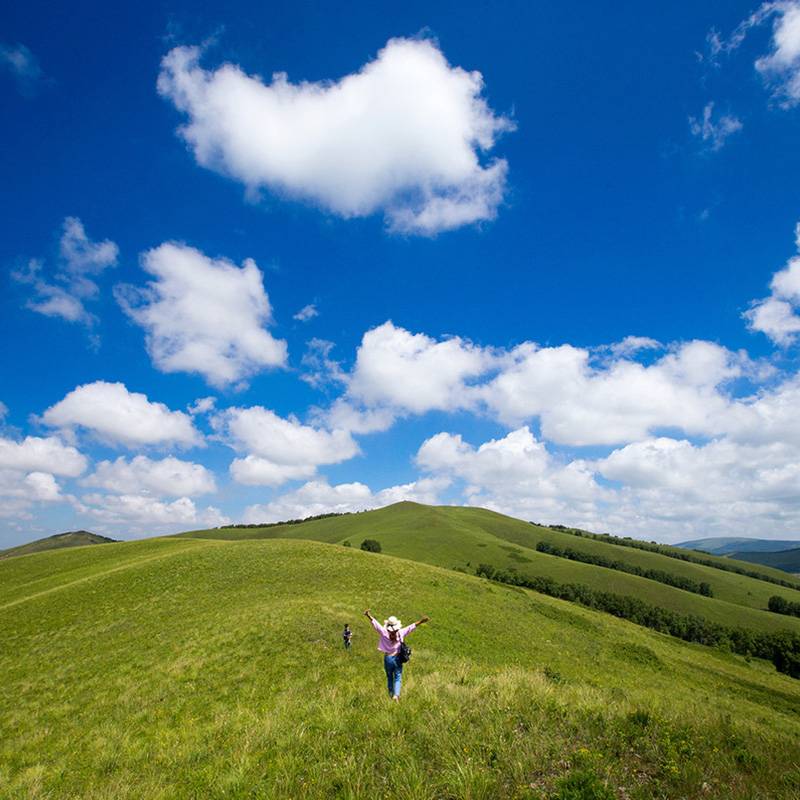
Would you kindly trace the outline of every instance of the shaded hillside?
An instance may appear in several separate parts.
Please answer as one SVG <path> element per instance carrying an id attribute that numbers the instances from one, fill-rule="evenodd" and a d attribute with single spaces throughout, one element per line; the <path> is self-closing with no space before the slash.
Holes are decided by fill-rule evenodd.
<path id="1" fill-rule="evenodd" d="M 682 548 L 698 550 L 717 555 L 731 555 L 737 559 L 740 552 L 776 552 L 800 548 L 800 541 L 794 540 L 775 540 L 740 537 L 713 537 L 702 539 L 694 540 L 681 543 L 675 546 Z"/>
<path id="2" fill-rule="evenodd" d="M 431 506 L 403 502 L 379 510 L 318 519 L 298 524 L 264 527 L 231 528 L 187 533 L 181 536 L 231 540 L 274 538 L 309 539 L 332 543 L 348 541 L 356 548 L 366 538 L 378 539 L 385 553 L 435 565 L 474 573 L 478 565 L 485 562 L 499 569 L 514 569 L 524 576 L 545 576 L 561 583 L 581 583 L 595 589 L 637 598 L 681 614 L 695 614 L 720 624 L 767 632 L 788 629 L 800 633 L 800 619 L 780 618 L 766 610 L 769 597 L 777 594 L 792 602 L 800 602 L 800 592 L 741 575 L 607 542 L 581 537 L 514 519 L 485 509 Z M 536 547 L 540 541 L 600 556 L 644 569 L 656 569 L 711 585 L 714 597 L 706 597 L 633 574 L 537 552 Z M 764 567 L 764 571 L 779 578 L 787 578 L 784 573 Z M 722 565 L 730 566 L 730 558 L 715 559 Z M 674 551 L 684 556 L 686 552 L 673 547 Z M 752 565 L 742 563 L 742 567 L 752 569 Z"/>
<path id="3" fill-rule="evenodd" d="M 800 548 L 796 549 L 777 552 L 741 552 L 733 554 L 736 559 L 785 571 L 794 574 L 800 574 Z"/>
<path id="4" fill-rule="evenodd" d="M 216 798 L 497 798 L 540 800 L 563 797 L 770 799 L 796 798 L 800 780 L 800 682 L 776 673 L 771 664 L 685 643 L 563 601 L 414 562 L 310 541 L 230 541 L 180 537 L 42 553 L 0 564 L 0 689 L 0 796 L 97 799 Z M 381 618 L 393 612 L 407 621 L 428 613 L 432 621 L 409 639 L 414 649 L 399 708 L 388 702 L 374 633 L 360 614 L 367 605 Z M 345 621 L 354 627 L 353 652 L 344 654 L 338 637 Z M 575 785 L 595 786 L 596 795 L 568 794 Z"/>
<path id="5" fill-rule="evenodd" d="M 53 535 L 29 543 L 4 550 L 0 550 L 0 559 L 40 552 L 48 550 L 116 542 L 116 540 L 86 531 L 80 530 Z"/>

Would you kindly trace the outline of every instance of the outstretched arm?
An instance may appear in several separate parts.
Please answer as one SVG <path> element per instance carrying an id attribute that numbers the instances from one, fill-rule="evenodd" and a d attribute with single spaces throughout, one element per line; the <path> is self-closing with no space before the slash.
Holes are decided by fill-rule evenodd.
<path id="1" fill-rule="evenodd" d="M 375 619 L 371 614 L 369 609 L 368 609 L 364 611 L 364 616 L 366 616 L 370 621 L 374 621 Z"/>
<path id="2" fill-rule="evenodd" d="M 429 622 L 429 617 L 424 615 L 421 619 L 416 622 L 416 626 L 419 626 L 428 622 Z"/>

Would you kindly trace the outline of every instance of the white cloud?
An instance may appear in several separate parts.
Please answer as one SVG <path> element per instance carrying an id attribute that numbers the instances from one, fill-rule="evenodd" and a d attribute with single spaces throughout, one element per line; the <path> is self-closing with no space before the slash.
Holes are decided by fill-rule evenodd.
<path id="1" fill-rule="evenodd" d="M 406 484 L 389 487 L 373 493 L 367 485 L 358 482 L 332 485 L 323 480 L 308 482 L 295 491 L 282 495 L 268 504 L 249 506 L 244 513 L 244 523 L 274 522 L 283 520 L 303 518 L 325 513 L 339 513 L 352 512 L 381 507 L 405 500 L 429 504 L 439 503 L 439 493 L 447 487 L 448 480 L 440 478 L 427 478 Z"/>
<path id="2" fill-rule="evenodd" d="M 118 257 L 118 246 L 109 240 L 94 242 L 89 239 L 81 221 L 74 217 L 68 217 L 64 220 L 59 252 L 59 265 L 51 280 L 44 276 L 44 263 L 38 259 L 31 259 L 25 269 L 13 272 L 12 277 L 18 282 L 31 285 L 36 295 L 25 304 L 30 309 L 46 316 L 59 317 L 67 321 L 92 326 L 96 321 L 95 316 L 88 311 L 84 304 L 88 301 L 96 299 L 99 294 L 99 286 L 92 278 L 98 276 L 105 269 L 116 265 Z"/>
<path id="3" fill-rule="evenodd" d="M 394 424 L 396 417 L 392 409 L 384 408 L 373 409 L 356 406 L 345 398 L 337 398 L 328 409 L 318 410 L 317 417 L 332 429 L 340 429 L 348 431 L 354 434 L 366 434 L 388 430 Z"/>
<path id="4" fill-rule="evenodd" d="M 716 63 L 720 54 L 733 52 L 741 46 L 753 28 L 760 26 L 769 19 L 773 20 L 770 52 L 756 60 L 754 65 L 768 86 L 772 88 L 775 97 L 780 98 L 782 106 L 788 108 L 800 102 L 800 0 L 767 0 L 748 17 L 739 24 L 730 37 L 726 39 L 713 29 L 708 37 L 711 61 Z"/>
<path id="5" fill-rule="evenodd" d="M 292 479 L 310 477 L 320 465 L 337 463 L 351 458 L 360 451 L 348 431 L 338 429 L 330 430 L 303 424 L 293 417 L 286 419 L 265 408 L 257 406 L 248 408 L 230 408 L 213 417 L 212 424 L 223 439 L 235 449 L 249 454 L 244 458 L 234 460 L 229 470 L 236 481 L 247 484 L 275 486 Z"/>
<path id="6" fill-rule="evenodd" d="M 86 457 L 73 447 L 64 445 L 57 437 L 35 437 L 29 436 L 20 442 L 0 437 L 0 469 L 9 469 L 27 472 L 43 472 L 70 477 L 75 477 L 83 473 L 88 465 Z"/>
<path id="7" fill-rule="evenodd" d="M 212 259 L 195 249 L 179 243 L 166 243 L 142 255 L 142 267 L 156 278 L 141 290 L 125 284 L 116 287 L 115 294 L 124 311 L 139 325 L 145 329 L 147 348 L 156 368 L 164 372 L 189 372 L 201 374 L 214 386 L 223 387 L 240 381 L 266 368 L 285 366 L 287 356 L 286 341 L 274 339 L 264 328 L 272 322 L 271 305 L 263 286 L 262 273 L 252 259 L 245 260 L 241 268 L 224 259 Z"/>
<path id="8" fill-rule="evenodd" d="M 800 373 L 788 376 L 775 386 L 763 388 L 751 397 L 739 399 L 731 404 L 719 421 L 720 430 L 734 441 L 749 444 L 789 443 L 800 449 L 800 414 L 796 413 L 800 405 Z"/>
<path id="9" fill-rule="evenodd" d="M 347 383 L 347 377 L 341 367 L 340 363 L 331 357 L 331 353 L 334 347 L 334 343 L 329 341 L 313 337 L 307 344 L 301 363 L 304 371 L 300 376 L 302 380 L 315 388 L 319 388 L 327 384 Z"/>
<path id="10" fill-rule="evenodd" d="M 183 412 L 170 410 L 165 404 L 149 401 L 146 395 L 129 391 L 124 384 L 99 381 L 80 386 L 70 392 L 59 402 L 45 411 L 41 418 L 46 425 L 68 431 L 84 428 L 102 440 L 131 447 L 146 445 L 179 445 L 190 446 L 203 444 L 202 436 L 194 427 L 189 416 Z"/>
<path id="11" fill-rule="evenodd" d="M 647 350 L 655 350 L 662 349 L 663 345 L 655 339 L 648 337 L 635 336 L 631 335 L 624 338 L 624 339 L 609 346 L 609 351 L 616 357 L 620 357 L 625 358 L 633 356 L 642 351 Z"/>
<path id="12" fill-rule="evenodd" d="M 293 315 L 293 319 L 302 322 L 306 322 L 318 316 L 319 312 L 315 304 L 308 304 Z"/>
<path id="13" fill-rule="evenodd" d="M 69 272 L 81 276 L 89 274 L 95 275 L 99 274 L 108 267 L 116 265 L 119 253 L 117 245 L 111 241 L 93 242 L 88 239 L 82 222 L 77 217 L 67 217 L 63 224 L 63 232 L 60 242 L 60 254 Z"/>
<path id="14" fill-rule="evenodd" d="M 509 433 L 501 439 L 488 441 L 475 448 L 464 441 L 460 435 L 440 433 L 426 440 L 420 447 L 416 457 L 417 464 L 426 471 L 450 479 L 457 479 L 465 483 L 464 495 L 469 504 L 484 506 L 529 518 L 546 521 L 592 522 L 597 519 L 598 504 L 606 501 L 608 492 L 597 484 L 593 476 L 594 470 L 581 459 L 562 463 L 552 456 L 543 442 L 537 440 L 526 426 Z"/>
<path id="15" fill-rule="evenodd" d="M 206 414 L 214 410 L 216 405 L 216 398 L 210 396 L 208 397 L 198 398 L 195 402 L 188 407 L 187 410 L 190 415 L 195 416 Z"/>
<path id="16" fill-rule="evenodd" d="M 475 405 L 475 396 L 467 382 L 481 375 L 494 364 L 492 353 L 457 337 L 437 341 L 423 334 L 414 334 L 387 322 L 365 333 L 358 351 L 355 365 L 349 382 L 348 393 L 350 397 L 369 406 L 382 406 L 404 412 L 423 413 L 429 410 L 454 410 Z"/>
<path id="17" fill-rule="evenodd" d="M 784 2 L 775 2 L 764 4 L 761 9 L 769 8 L 776 15 L 773 26 L 772 49 L 769 54 L 758 59 L 755 64 L 757 70 L 782 98 L 785 106 L 794 106 L 800 99 L 800 3 L 795 0 L 784 0 Z"/>
<path id="18" fill-rule="evenodd" d="M 720 385 L 746 372 L 742 356 L 710 342 L 695 341 L 682 344 L 649 366 L 625 358 L 594 366 L 587 350 L 566 345 L 542 348 L 527 342 L 509 353 L 508 362 L 498 376 L 482 387 L 481 392 L 485 402 L 501 421 L 512 425 L 538 416 L 544 438 L 558 443 L 574 445 L 613 444 L 645 438 L 654 428 L 673 427 L 700 435 L 718 431 L 718 416 L 728 408 L 729 400 L 719 390 Z"/>
<path id="19" fill-rule="evenodd" d="M 20 510 L 26 510 L 35 502 L 52 502 L 65 499 L 61 492 L 60 487 L 53 474 L 40 471 L 24 472 L 16 470 L 0 469 L 0 497 L 13 499 Z"/>
<path id="20" fill-rule="evenodd" d="M 775 538 L 782 534 L 795 533 L 800 523 L 800 497 L 796 490 L 800 476 L 800 449 L 795 445 L 778 442 L 752 445 L 721 438 L 704 445 L 662 437 L 628 445 L 598 462 L 596 466 L 605 477 L 622 483 L 614 508 L 609 511 L 607 522 L 610 529 L 666 538 L 673 541 L 700 535 L 757 535 Z"/>
<path id="21" fill-rule="evenodd" d="M 712 342 L 694 341 L 665 346 L 647 337 L 628 337 L 621 342 L 592 350 L 566 345 L 543 347 L 528 341 L 510 350 L 478 346 L 457 337 L 436 340 L 423 334 L 414 334 L 388 322 L 364 334 L 352 371 L 347 373 L 325 353 L 307 380 L 319 386 L 328 374 L 347 389 L 327 410 L 317 410 L 315 418 L 329 426 L 362 434 L 388 429 L 398 417 L 432 411 L 465 411 L 489 415 L 512 428 L 538 418 L 544 438 L 562 444 L 581 446 L 618 444 L 643 439 L 663 428 L 676 428 L 693 435 L 715 436 L 726 431 L 722 420 L 735 405 L 728 386 L 736 379 L 766 380 L 775 371 L 751 360 L 742 352 L 732 352 Z M 637 356 L 655 350 L 667 351 L 651 363 L 642 363 Z"/>
<path id="22" fill-rule="evenodd" d="M 122 456 L 113 461 L 100 461 L 96 466 L 94 472 L 82 481 L 84 485 L 102 488 L 120 495 L 128 495 L 144 493 L 156 496 L 192 497 L 216 491 L 216 484 L 213 475 L 202 465 L 170 457 L 159 460 L 153 460 L 140 454 L 129 461 Z"/>
<path id="23" fill-rule="evenodd" d="M 702 118 L 689 117 L 689 124 L 691 133 L 700 139 L 709 150 L 716 152 L 723 147 L 728 137 L 742 129 L 742 122 L 735 116 L 726 114 L 719 116 L 715 122 L 713 116 L 714 102 L 708 102 L 703 110 Z"/>
<path id="24" fill-rule="evenodd" d="M 789 259 L 784 269 L 774 274 L 770 285 L 771 296 L 752 302 L 750 307 L 743 315 L 751 330 L 764 333 L 777 345 L 785 347 L 794 343 L 800 330 L 800 265 L 800 256 L 795 256 Z M 800 251 L 800 222 L 795 229 L 796 245 Z"/>
<path id="25" fill-rule="evenodd" d="M 168 503 L 145 495 L 118 495 L 90 494 L 80 498 L 86 507 L 86 512 L 103 524 L 103 530 L 114 529 L 122 529 L 126 534 L 139 535 L 152 535 L 155 529 L 159 532 L 185 530 L 188 526 L 205 527 L 215 527 L 229 523 L 230 519 L 216 508 L 211 506 L 204 509 L 198 509 L 193 501 L 187 497 L 182 497 Z"/>
<path id="26" fill-rule="evenodd" d="M 195 47 L 176 47 L 163 58 L 157 89 L 189 117 L 180 131 L 200 164 L 242 181 L 253 192 L 264 186 L 277 193 L 312 202 L 333 213 L 346 218 L 382 213 L 391 229 L 411 233 L 430 234 L 495 217 L 504 192 L 508 163 L 497 159 L 482 165 L 480 155 L 491 150 L 499 134 L 514 128 L 510 120 L 494 113 L 483 98 L 483 76 L 450 66 L 433 41 L 391 39 L 374 60 L 337 82 L 290 83 L 285 73 L 276 73 L 269 84 L 228 63 L 211 72 L 199 66 L 201 51 Z"/>

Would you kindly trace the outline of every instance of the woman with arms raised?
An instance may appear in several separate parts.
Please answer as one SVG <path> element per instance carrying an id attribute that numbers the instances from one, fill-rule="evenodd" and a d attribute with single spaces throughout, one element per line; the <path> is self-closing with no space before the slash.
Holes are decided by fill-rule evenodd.
<path id="1" fill-rule="evenodd" d="M 384 666 L 387 677 L 388 692 L 393 701 L 398 702 L 400 697 L 403 665 L 407 659 L 401 651 L 401 646 L 405 637 L 421 625 L 429 621 L 428 617 L 424 616 L 418 621 L 404 628 L 396 617 L 391 616 L 381 625 L 367 609 L 363 614 L 370 620 L 373 627 L 379 634 L 378 650 L 384 653 Z"/>

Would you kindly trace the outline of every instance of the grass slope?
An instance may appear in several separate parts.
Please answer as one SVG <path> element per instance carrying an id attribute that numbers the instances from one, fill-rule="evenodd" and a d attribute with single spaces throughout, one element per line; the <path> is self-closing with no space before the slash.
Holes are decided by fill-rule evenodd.
<path id="1" fill-rule="evenodd" d="M 584 583 L 593 588 L 632 596 L 683 614 L 697 614 L 717 623 L 760 631 L 790 630 L 800 632 L 800 619 L 779 617 L 765 610 L 770 596 L 777 594 L 792 602 L 800 602 L 800 592 L 737 574 L 674 559 L 658 554 L 579 537 L 528 523 L 487 510 L 474 508 L 429 506 L 404 502 L 373 511 L 263 528 L 234 528 L 185 533 L 183 537 L 236 540 L 284 537 L 338 543 L 348 539 L 357 548 L 365 537 L 378 539 L 386 553 L 438 566 L 472 571 L 480 563 L 487 563 L 503 569 L 513 567 L 524 575 L 544 575 L 560 582 Z M 637 576 L 610 569 L 568 560 L 537 552 L 534 547 L 541 541 L 601 555 L 646 568 L 653 568 L 711 583 L 714 598 L 704 597 Z M 787 577 L 777 570 L 770 570 L 771 574 Z"/>
<path id="2" fill-rule="evenodd" d="M 800 790 L 800 684 L 764 664 L 681 642 L 604 615 L 543 596 L 418 563 L 308 541 L 169 538 L 39 554 L 0 563 L 0 797 L 164 800 L 232 798 L 521 798 L 614 797 L 624 800 L 660 798 L 794 798 Z M 398 707 L 388 702 L 373 632 L 358 614 L 368 604 L 376 615 L 431 616 L 431 624 L 412 634 L 414 654 L 404 679 L 404 698 Z M 338 635 L 344 621 L 356 628 L 352 654 L 342 652 Z M 595 783 L 612 794 L 568 794 L 568 785 Z"/>
<path id="3" fill-rule="evenodd" d="M 116 542 L 116 540 L 86 531 L 81 530 L 53 535 L 21 545 L 0 551 L 0 559 L 40 552 L 47 550 Z"/>
<path id="4" fill-rule="evenodd" d="M 777 552 L 741 552 L 733 554 L 733 558 L 762 566 L 767 566 L 795 574 L 800 573 L 800 548 L 796 549 Z"/>
<path id="5" fill-rule="evenodd" d="M 711 537 L 708 538 L 683 542 L 677 545 L 680 548 L 700 550 L 706 552 L 719 555 L 734 555 L 741 552 L 775 552 L 800 548 L 800 541 L 792 540 L 774 540 L 740 537 Z"/>

